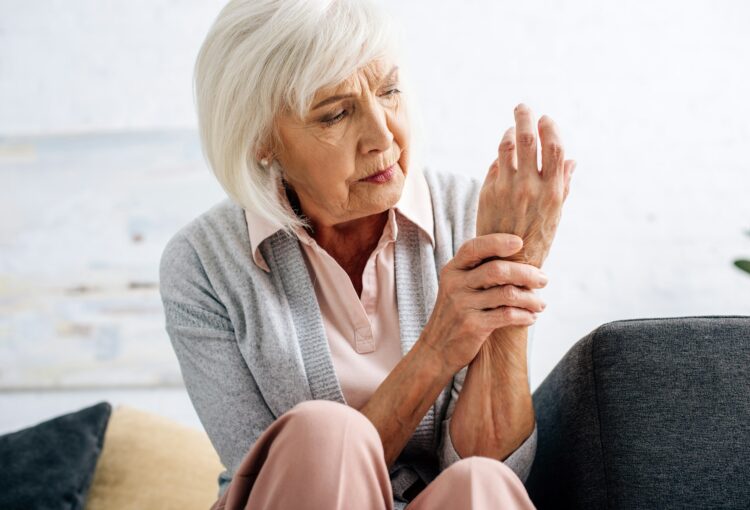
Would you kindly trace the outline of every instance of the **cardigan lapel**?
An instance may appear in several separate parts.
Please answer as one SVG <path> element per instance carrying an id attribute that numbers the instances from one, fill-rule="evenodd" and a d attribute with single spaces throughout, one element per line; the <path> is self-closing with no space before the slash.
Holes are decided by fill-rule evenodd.
<path id="1" fill-rule="evenodd" d="M 287 313 L 291 315 L 295 331 L 290 331 L 288 342 L 296 349 L 297 358 L 301 358 L 302 364 L 296 364 L 291 368 L 298 371 L 298 379 L 304 382 L 297 393 L 297 402 L 313 399 L 322 399 L 346 403 L 336 375 L 321 313 L 298 239 L 279 231 L 270 238 L 271 256 L 270 269 L 281 281 L 283 288 L 283 294 L 287 297 L 288 307 Z M 280 367 L 274 367 L 270 370 L 276 370 Z"/>
<path id="2" fill-rule="evenodd" d="M 431 243 L 427 236 L 408 220 L 398 217 L 398 232 L 394 257 L 398 312 L 401 338 L 402 356 L 407 353 L 418 339 L 431 313 L 436 298 L 437 288 L 437 276 L 435 268 L 435 261 Z M 437 435 L 436 422 L 439 423 L 437 408 L 442 406 L 442 399 L 440 396 L 428 410 L 410 439 L 406 449 L 420 448 L 424 451 L 431 451 Z"/>
<path id="3" fill-rule="evenodd" d="M 437 276 L 431 246 L 429 239 L 419 239 L 424 236 L 416 225 L 397 214 L 398 233 L 395 245 L 394 259 L 398 315 L 401 338 L 402 355 L 404 355 L 413 347 L 429 317 L 436 298 L 436 288 Z"/>

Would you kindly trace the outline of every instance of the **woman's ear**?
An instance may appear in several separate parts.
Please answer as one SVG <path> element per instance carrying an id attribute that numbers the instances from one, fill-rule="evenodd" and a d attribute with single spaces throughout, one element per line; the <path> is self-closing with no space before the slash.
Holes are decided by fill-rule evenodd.
<path id="1" fill-rule="evenodd" d="M 270 166 L 270 165 L 276 157 L 277 151 L 276 136 L 269 136 L 270 140 L 268 140 L 264 143 L 261 146 L 255 154 L 256 160 L 260 162 L 261 166 L 266 168 Z"/>
<path id="2" fill-rule="evenodd" d="M 259 151 L 255 153 L 255 160 L 259 162 L 260 162 L 261 166 L 269 166 L 271 163 L 271 159 L 269 156 L 268 152 L 264 151 Z"/>
<path id="3" fill-rule="evenodd" d="M 255 154 L 255 158 L 260 164 L 263 168 L 268 168 L 273 160 L 273 154 L 269 148 L 265 147 L 259 149 Z"/>

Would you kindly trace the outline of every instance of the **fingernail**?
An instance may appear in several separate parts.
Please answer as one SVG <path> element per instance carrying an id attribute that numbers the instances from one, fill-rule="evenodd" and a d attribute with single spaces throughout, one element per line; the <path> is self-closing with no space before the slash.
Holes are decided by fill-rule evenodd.
<path id="1" fill-rule="evenodd" d="M 577 163 L 574 163 L 571 168 L 570 174 L 571 176 L 574 172 L 577 166 Z"/>
<path id="2" fill-rule="evenodd" d="M 545 285 L 548 283 L 549 279 L 545 273 L 541 272 L 539 274 L 539 280 L 541 285 Z"/>

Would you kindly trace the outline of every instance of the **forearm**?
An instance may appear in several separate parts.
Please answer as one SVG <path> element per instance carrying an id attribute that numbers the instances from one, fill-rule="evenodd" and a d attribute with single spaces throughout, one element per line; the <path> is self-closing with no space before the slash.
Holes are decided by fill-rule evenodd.
<path id="1" fill-rule="evenodd" d="M 457 453 L 462 457 L 478 455 L 504 460 L 523 443 L 533 431 L 535 420 L 528 379 L 527 364 L 527 349 L 528 327 L 511 326 L 494 331 L 469 366 L 450 424 L 450 435 Z"/>
<path id="2" fill-rule="evenodd" d="M 360 410 L 374 424 L 380 435 L 384 448 L 386 464 L 390 467 L 399 455 L 426 413 L 439 394 L 452 379 L 453 375 L 446 367 L 436 351 L 420 339 L 401 360 L 376 390 L 370 399 Z"/>

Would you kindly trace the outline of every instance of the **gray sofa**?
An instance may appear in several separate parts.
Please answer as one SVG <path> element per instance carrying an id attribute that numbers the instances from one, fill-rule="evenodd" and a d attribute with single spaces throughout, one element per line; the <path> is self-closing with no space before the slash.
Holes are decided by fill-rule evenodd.
<path id="1" fill-rule="evenodd" d="M 570 350 L 533 394 L 538 426 L 538 452 L 526 486 L 538 509 L 580 508 L 585 509 L 750 508 L 750 316 L 707 316 L 626 320 L 604 324 L 583 338 Z"/>

